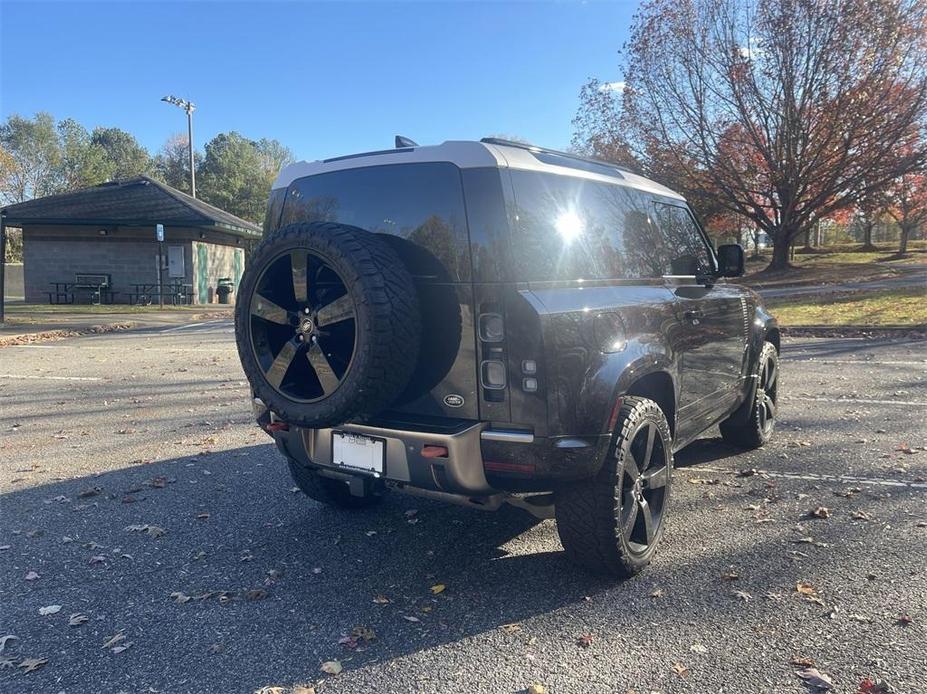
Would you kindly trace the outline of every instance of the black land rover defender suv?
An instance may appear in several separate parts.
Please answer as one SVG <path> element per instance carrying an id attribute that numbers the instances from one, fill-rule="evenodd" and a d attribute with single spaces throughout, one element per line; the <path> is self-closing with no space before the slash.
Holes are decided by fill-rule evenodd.
<path id="1" fill-rule="evenodd" d="M 748 449 L 763 445 L 773 432 L 776 414 L 779 330 L 754 293 L 723 279 L 743 274 L 743 250 L 736 245 L 712 247 L 682 196 L 618 166 L 536 147 L 487 139 L 428 146 L 397 142 L 396 149 L 291 165 L 282 171 L 271 193 L 263 241 L 254 252 L 241 284 L 236 312 L 237 345 L 260 426 L 273 437 L 300 489 L 313 499 L 344 508 L 372 507 L 388 489 L 490 510 L 509 502 L 544 518 L 555 517 L 563 547 L 576 562 L 597 571 L 629 576 L 648 564 L 663 533 L 672 481 L 673 454 L 717 422 L 726 440 Z"/>

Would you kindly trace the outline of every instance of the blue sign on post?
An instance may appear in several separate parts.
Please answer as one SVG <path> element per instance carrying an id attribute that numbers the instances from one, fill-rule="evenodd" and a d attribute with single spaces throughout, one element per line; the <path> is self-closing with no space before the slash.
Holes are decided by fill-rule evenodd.
<path id="1" fill-rule="evenodd" d="M 164 242 L 164 224 L 156 224 L 156 237 L 158 242 Z"/>

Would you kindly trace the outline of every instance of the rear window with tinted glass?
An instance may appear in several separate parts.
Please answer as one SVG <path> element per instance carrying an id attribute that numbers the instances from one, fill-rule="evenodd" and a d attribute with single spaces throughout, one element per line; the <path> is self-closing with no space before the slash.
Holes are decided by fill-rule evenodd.
<path id="1" fill-rule="evenodd" d="M 436 281 L 461 281 L 470 278 L 469 246 L 460 173 L 454 164 L 438 162 L 365 167 L 315 175 L 294 181 L 288 189 L 280 226 L 291 223 L 317 221 L 342 223 L 385 235 L 415 276 Z"/>

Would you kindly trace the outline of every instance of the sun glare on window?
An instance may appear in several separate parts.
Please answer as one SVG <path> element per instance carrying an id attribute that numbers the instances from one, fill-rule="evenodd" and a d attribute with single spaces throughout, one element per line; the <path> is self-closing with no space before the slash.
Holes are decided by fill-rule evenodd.
<path id="1" fill-rule="evenodd" d="M 555 222 L 555 227 L 560 236 L 565 242 L 570 243 L 578 237 L 583 232 L 583 221 L 574 211 L 566 211 L 559 215 Z"/>

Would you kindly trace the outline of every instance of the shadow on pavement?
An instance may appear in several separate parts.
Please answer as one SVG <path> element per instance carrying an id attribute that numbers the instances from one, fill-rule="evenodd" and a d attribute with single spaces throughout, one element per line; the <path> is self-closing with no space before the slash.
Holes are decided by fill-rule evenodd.
<path id="1" fill-rule="evenodd" d="M 627 640 L 627 654 L 646 656 L 648 646 L 629 637 L 637 627 L 687 629 L 704 619 L 749 611 L 753 620 L 779 619 L 790 609 L 811 610 L 788 594 L 797 580 L 814 578 L 789 555 L 795 520 L 807 501 L 769 505 L 772 512 L 788 512 L 783 523 L 757 525 L 746 504 L 763 504 L 769 484 L 756 480 L 695 492 L 676 475 L 677 492 L 665 546 L 652 567 L 637 579 L 618 583 L 581 572 L 565 560 L 552 522 L 540 522 L 510 507 L 492 515 L 393 494 L 373 511 L 351 512 L 326 508 L 293 492 L 280 457 L 269 444 L 185 457 L 3 494 L 2 554 L 3 631 L 20 637 L 4 656 L 49 658 L 47 666 L 31 674 L 0 669 L 0 682 L 19 691 L 99 690 L 251 691 L 265 685 L 317 680 L 321 662 L 339 658 L 347 673 L 489 633 L 504 647 L 527 643 L 528 633 L 511 626 L 540 615 L 556 615 L 567 643 L 595 629 Z M 734 451 L 706 440 L 679 455 L 683 467 L 727 456 Z M 715 542 L 705 536 L 705 526 L 720 512 L 732 514 L 725 522 L 750 530 Z M 749 605 L 731 597 L 731 585 L 718 583 L 721 572 L 734 565 L 744 568 L 736 587 L 757 596 Z M 374 630 L 376 638 L 352 648 L 338 642 L 358 626 Z M 654 589 L 684 584 L 684 599 L 656 599 Z M 102 645 L 119 632 L 132 647 L 116 655 Z M 841 542 L 851 542 L 869 531 L 865 524 L 845 527 Z M 782 589 L 784 603 L 761 600 L 772 585 Z M 69 628 L 69 615 L 86 614 L 88 622 Z M 58 614 L 39 616 L 39 607 L 62 605 Z M 38 580 L 24 580 L 29 571 L 39 573 Z"/>

